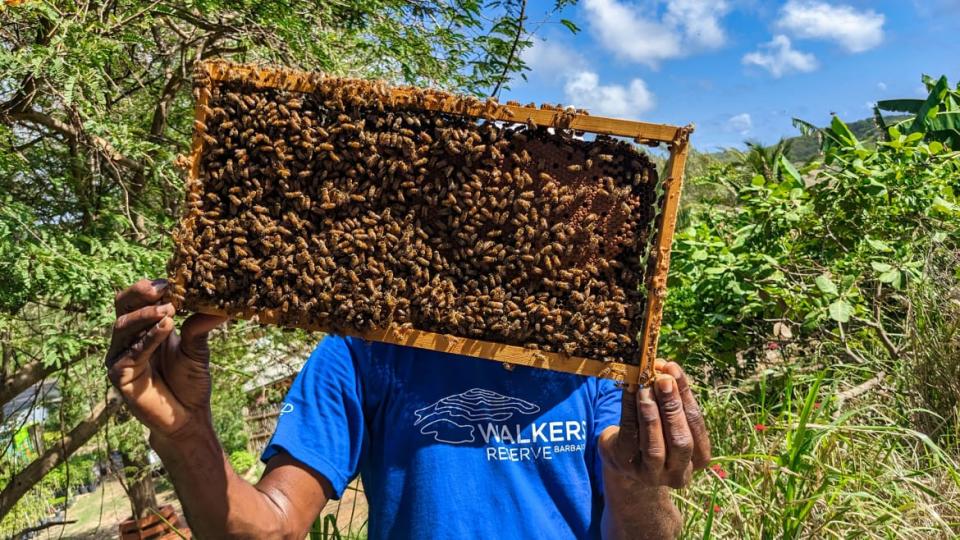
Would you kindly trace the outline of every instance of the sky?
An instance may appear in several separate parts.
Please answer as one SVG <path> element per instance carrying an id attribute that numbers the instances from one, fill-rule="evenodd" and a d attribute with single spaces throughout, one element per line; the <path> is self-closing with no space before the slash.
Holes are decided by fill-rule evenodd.
<path id="1" fill-rule="evenodd" d="M 704 152 L 739 146 L 747 139 L 773 144 L 782 137 L 798 135 L 791 118 L 798 117 L 821 126 L 828 123 L 833 112 L 849 122 L 870 116 L 872 104 L 879 99 L 925 97 L 920 75 L 947 75 L 952 85 L 960 78 L 960 0 L 901 0 L 897 1 L 821 0 L 582 0 L 558 13 L 551 13 L 553 1 L 530 0 L 528 28 L 535 33 L 533 46 L 522 54 L 530 69 L 525 80 L 516 80 L 501 96 L 502 101 L 562 103 L 588 109 L 592 114 L 678 125 L 695 124 L 694 146 Z M 573 34 L 559 20 L 571 19 L 581 30 Z"/>

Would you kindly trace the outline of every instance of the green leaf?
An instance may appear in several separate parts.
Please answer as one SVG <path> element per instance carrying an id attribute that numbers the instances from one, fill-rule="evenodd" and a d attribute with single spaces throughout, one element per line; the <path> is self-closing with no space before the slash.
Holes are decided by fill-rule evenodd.
<path id="1" fill-rule="evenodd" d="M 838 299 L 829 305 L 828 309 L 831 318 L 836 321 L 842 323 L 849 322 L 851 316 L 854 310 L 853 306 L 843 299 Z"/>
<path id="2" fill-rule="evenodd" d="M 960 214 L 960 208 L 955 204 L 939 196 L 935 197 L 931 207 L 934 211 L 949 215 L 955 215 Z"/>
<path id="3" fill-rule="evenodd" d="M 780 165 L 782 169 L 788 176 L 801 185 L 803 185 L 803 181 L 800 174 L 791 162 L 787 159 L 786 155 L 780 155 Z"/>
<path id="4" fill-rule="evenodd" d="M 878 277 L 879 281 L 883 283 L 887 283 L 893 285 L 896 289 L 900 289 L 903 283 L 903 279 L 902 272 L 898 269 L 892 268 L 887 271 L 883 273 Z"/>
<path id="5" fill-rule="evenodd" d="M 881 110 L 892 112 L 899 112 L 916 114 L 921 108 L 925 101 L 921 99 L 894 99 L 892 100 L 882 100 L 877 102 L 876 105 Z"/>
<path id="6" fill-rule="evenodd" d="M 751 180 L 751 185 L 757 187 L 761 187 L 765 185 L 765 178 L 761 175 L 754 175 Z"/>
<path id="7" fill-rule="evenodd" d="M 578 33 L 581 29 L 574 23 L 568 19 L 561 19 L 561 23 L 566 27 L 573 33 Z"/>
<path id="8" fill-rule="evenodd" d="M 838 296 L 838 290 L 836 286 L 832 281 L 828 275 L 824 274 L 819 276 L 815 279 L 815 283 L 818 289 L 824 294 L 830 296 Z"/>
<path id="9" fill-rule="evenodd" d="M 883 252 L 892 251 L 892 248 L 886 243 L 880 240 L 869 238 L 867 238 L 867 242 L 869 246 L 878 251 Z"/>
<path id="10" fill-rule="evenodd" d="M 831 122 L 830 130 L 837 139 L 849 146 L 857 147 L 860 146 L 860 142 L 849 128 L 838 116 L 834 116 Z"/>
<path id="11" fill-rule="evenodd" d="M 887 187 L 884 185 L 871 178 L 868 182 L 864 187 L 864 191 L 868 194 L 874 197 L 885 195 L 887 192 Z"/>
<path id="12" fill-rule="evenodd" d="M 916 120 L 912 126 L 911 132 L 922 131 L 930 127 L 928 123 L 930 117 L 936 113 L 942 100 L 942 96 L 949 90 L 948 84 L 946 76 L 942 76 L 933 86 L 928 97 L 915 113 L 916 115 Z"/>
<path id="13" fill-rule="evenodd" d="M 906 137 L 906 142 L 911 143 L 916 142 L 923 139 L 924 136 L 923 133 L 912 133 Z"/>
<path id="14" fill-rule="evenodd" d="M 877 262 L 871 262 L 871 266 L 875 271 L 880 272 L 886 272 L 890 271 L 893 267 L 889 264 Z"/>

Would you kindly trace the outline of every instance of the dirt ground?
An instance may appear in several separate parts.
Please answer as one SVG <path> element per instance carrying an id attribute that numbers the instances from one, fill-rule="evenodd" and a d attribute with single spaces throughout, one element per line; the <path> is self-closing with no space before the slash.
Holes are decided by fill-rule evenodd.
<path id="1" fill-rule="evenodd" d="M 113 480 L 104 483 L 93 493 L 78 495 L 75 503 L 65 512 L 64 521 L 77 520 L 76 522 L 65 526 L 56 526 L 45 530 L 39 538 L 55 540 L 60 538 L 64 540 L 75 539 L 112 539 L 118 537 L 118 524 L 130 516 L 131 511 L 128 499 L 118 481 Z M 158 502 L 162 505 L 173 504 L 178 514 L 182 514 L 179 502 L 172 490 L 158 492 Z"/>
<path id="2" fill-rule="evenodd" d="M 78 520 L 70 525 L 51 527 L 37 537 L 47 540 L 98 539 L 112 539 L 118 537 L 118 524 L 130 516 L 129 503 L 119 482 L 113 480 L 104 483 L 93 493 L 78 495 L 75 502 L 67 511 L 64 520 Z M 363 494 L 359 480 L 355 480 L 346 490 L 341 501 L 330 501 L 324 509 L 322 515 L 334 514 L 337 519 L 338 529 L 345 538 L 366 538 L 366 524 L 368 513 L 367 502 Z M 179 515 L 183 516 L 181 506 L 173 490 L 157 491 L 160 505 L 172 504 Z M 246 477 L 250 480 L 255 481 L 259 473 L 255 467 Z"/>

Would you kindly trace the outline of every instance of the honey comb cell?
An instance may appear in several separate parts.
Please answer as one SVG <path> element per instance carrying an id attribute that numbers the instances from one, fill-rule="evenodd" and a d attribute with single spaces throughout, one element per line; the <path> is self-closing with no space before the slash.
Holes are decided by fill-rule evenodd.
<path id="1" fill-rule="evenodd" d="M 405 88 L 400 93 L 381 83 L 310 76 L 310 92 L 266 87 L 247 81 L 198 79 L 199 92 L 205 92 L 197 126 L 198 158 L 170 264 L 173 300 L 187 309 L 233 314 L 268 313 L 279 324 L 355 334 L 391 327 L 407 328 L 633 365 L 640 355 L 638 337 L 645 315 L 646 255 L 658 206 L 658 175 L 652 161 L 631 143 L 601 135 L 588 141 L 563 126 L 549 129 L 515 117 L 513 122 L 480 119 L 457 111 L 497 109 L 500 105 L 428 90 Z"/>

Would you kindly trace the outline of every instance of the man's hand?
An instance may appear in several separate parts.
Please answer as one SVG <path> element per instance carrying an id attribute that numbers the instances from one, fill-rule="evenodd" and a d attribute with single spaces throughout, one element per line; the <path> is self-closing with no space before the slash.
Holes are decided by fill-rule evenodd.
<path id="1" fill-rule="evenodd" d="M 644 487 L 651 488 L 666 486 L 673 488 L 684 488 L 690 481 L 693 471 L 704 468 L 711 459 L 711 446 L 702 414 L 684 373 L 677 363 L 657 360 L 655 367 L 657 374 L 655 382 L 634 393 L 624 389 L 620 428 L 609 428 L 601 434 L 599 442 L 601 455 L 605 466 Z"/>
<path id="2" fill-rule="evenodd" d="M 208 428 L 212 425 L 210 410 L 211 383 L 208 369 L 209 353 L 207 338 L 209 332 L 227 319 L 221 317 L 199 314 L 192 315 L 182 324 L 180 336 L 175 332 L 173 320 L 174 306 L 160 303 L 167 284 L 165 280 L 142 280 L 118 294 L 115 303 L 117 319 L 113 327 L 112 340 L 106 360 L 110 380 L 121 393 L 132 413 L 156 435 L 173 438 L 189 426 Z"/>

